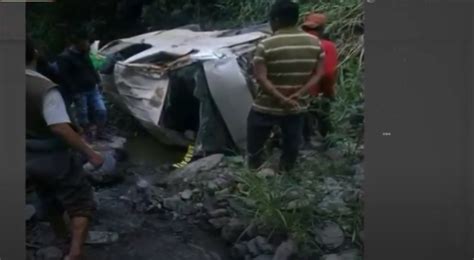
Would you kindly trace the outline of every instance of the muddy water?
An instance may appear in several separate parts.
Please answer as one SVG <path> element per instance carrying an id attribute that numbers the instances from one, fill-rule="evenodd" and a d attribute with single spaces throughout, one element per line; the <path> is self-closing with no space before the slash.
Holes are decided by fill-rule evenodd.
<path id="1" fill-rule="evenodd" d="M 179 148 L 171 147 L 166 146 L 157 141 L 150 136 L 146 135 L 141 135 L 139 136 L 128 138 L 125 148 L 128 153 L 130 162 L 136 164 L 140 164 L 158 167 L 165 164 L 180 162 L 186 152 L 185 150 Z"/>

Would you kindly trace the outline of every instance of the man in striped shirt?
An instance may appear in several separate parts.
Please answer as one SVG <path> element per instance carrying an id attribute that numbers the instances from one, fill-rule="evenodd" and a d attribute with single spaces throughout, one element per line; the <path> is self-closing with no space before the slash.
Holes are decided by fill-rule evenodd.
<path id="1" fill-rule="evenodd" d="M 317 85 L 322 75 L 324 54 L 321 48 L 319 39 L 300 30 L 297 26 L 299 15 L 299 5 L 290 1 L 280 0 L 273 5 L 270 14 L 270 22 L 274 35 L 262 41 L 257 47 L 254 59 L 254 73 L 259 84 L 258 91 L 248 118 L 247 140 L 248 158 L 249 167 L 253 169 L 259 168 L 263 162 L 262 157 L 263 148 L 271 133 L 273 127 L 277 124 L 281 128 L 283 141 L 282 154 L 280 162 L 280 170 L 286 172 L 293 168 L 297 159 L 301 140 L 303 124 L 303 115 L 309 107 L 309 96 L 308 91 L 311 86 Z"/>

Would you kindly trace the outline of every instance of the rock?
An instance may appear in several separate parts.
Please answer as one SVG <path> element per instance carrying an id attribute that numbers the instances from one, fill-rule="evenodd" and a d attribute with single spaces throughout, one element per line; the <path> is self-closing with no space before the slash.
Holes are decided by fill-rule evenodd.
<path id="1" fill-rule="evenodd" d="M 217 154 L 207 157 L 203 158 L 193 162 L 189 164 L 185 167 L 177 170 L 171 174 L 167 181 L 169 184 L 179 182 L 185 179 L 190 180 L 194 179 L 198 173 L 203 172 L 209 171 L 215 168 L 223 161 L 224 155 L 222 154 Z"/>
<path id="2" fill-rule="evenodd" d="M 28 221 L 32 219 L 36 213 L 36 209 L 35 208 L 33 205 L 26 205 L 25 208 L 25 220 Z"/>
<path id="3" fill-rule="evenodd" d="M 254 257 L 255 257 L 259 256 L 262 252 L 261 253 L 258 247 L 256 239 L 253 239 L 247 242 L 247 248 L 250 254 Z"/>
<path id="4" fill-rule="evenodd" d="M 296 210 L 304 208 L 310 205 L 310 201 L 308 200 L 297 199 L 297 200 L 290 201 L 286 207 L 287 210 Z"/>
<path id="5" fill-rule="evenodd" d="M 109 148 L 110 147 L 114 149 L 124 149 L 125 145 L 127 141 L 127 139 L 122 137 L 116 136 L 115 137 L 114 136 L 109 144 Z"/>
<path id="6" fill-rule="evenodd" d="M 219 200 L 216 205 L 216 206 L 221 208 L 225 208 L 229 206 L 229 202 L 225 200 Z"/>
<path id="7" fill-rule="evenodd" d="M 224 176 L 221 176 L 214 180 L 214 181 L 216 185 L 220 188 L 227 188 L 232 185 L 233 180 Z"/>
<path id="8" fill-rule="evenodd" d="M 48 248 L 43 248 L 37 251 L 36 255 L 36 259 L 39 260 L 62 260 L 63 253 L 59 248 L 53 247 L 46 247 Z"/>
<path id="9" fill-rule="evenodd" d="M 318 208 L 322 211 L 326 213 L 350 214 L 351 211 L 344 199 L 353 198 L 354 191 L 354 187 L 350 184 L 343 181 L 339 181 L 331 177 L 325 177 L 323 182 L 319 184 L 319 188 L 325 195 L 321 201 L 318 205 Z"/>
<path id="10" fill-rule="evenodd" d="M 321 260 L 357 260 L 361 259 L 359 251 L 354 249 L 355 250 L 349 250 L 342 252 L 338 254 L 334 254 L 326 255 L 321 258 Z"/>
<path id="11" fill-rule="evenodd" d="M 359 251 L 355 249 L 351 249 L 353 250 L 347 250 L 340 253 L 339 256 L 341 260 L 357 260 L 361 259 L 361 255 Z"/>
<path id="12" fill-rule="evenodd" d="M 339 225 L 333 222 L 328 221 L 322 224 L 321 227 L 317 228 L 315 232 L 316 234 L 316 241 L 320 244 L 328 248 L 329 249 L 335 249 L 341 246 L 344 242 L 345 238 L 343 230 L 341 229 Z"/>
<path id="13" fill-rule="evenodd" d="M 245 163 L 245 161 L 243 157 L 244 156 L 231 156 L 233 157 L 228 157 L 227 160 L 232 163 L 237 164 L 241 164 Z"/>
<path id="14" fill-rule="evenodd" d="M 188 189 L 189 190 L 186 190 L 182 192 L 181 193 L 180 195 L 183 200 L 189 200 L 191 199 L 193 195 L 193 191 L 192 191 Z"/>
<path id="15" fill-rule="evenodd" d="M 238 239 L 240 235 L 245 231 L 246 226 L 241 220 L 234 218 L 232 218 L 227 225 L 225 225 L 221 232 L 221 235 L 223 239 L 229 242 L 233 242 Z"/>
<path id="16" fill-rule="evenodd" d="M 184 204 L 182 201 L 181 197 L 177 195 L 175 195 L 175 196 L 163 199 L 163 205 L 166 209 L 177 212 L 182 208 Z"/>
<path id="17" fill-rule="evenodd" d="M 276 174 L 274 170 L 269 168 L 264 168 L 266 169 L 263 169 L 257 173 L 257 176 L 261 178 L 273 177 L 277 175 Z"/>
<path id="18" fill-rule="evenodd" d="M 277 249 L 273 258 L 273 260 L 288 260 L 297 252 L 297 248 L 295 242 L 291 240 L 290 240 L 283 242 Z"/>
<path id="19" fill-rule="evenodd" d="M 343 152 L 336 148 L 330 148 L 326 153 L 327 156 L 332 160 L 336 161 L 340 160 L 344 158 L 344 156 Z"/>
<path id="20" fill-rule="evenodd" d="M 266 254 L 270 254 L 273 253 L 274 249 L 272 245 L 269 243 L 267 239 L 261 236 L 255 237 L 256 243 L 260 251 Z"/>
<path id="21" fill-rule="evenodd" d="M 229 195 L 231 194 L 231 192 L 229 188 L 224 188 L 226 189 L 223 189 L 219 191 L 218 190 L 215 194 L 215 196 L 219 197 L 223 197 L 224 198 Z"/>
<path id="22" fill-rule="evenodd" d="M 210 219 L 209 222 L 214 228 L 218 230 L 223 228 L 223 227 L 229 223 L 230 219 L 227 217 L 222 217 L 220 218 Z"/>
<path id="23" fill-rule="evenodd" d="M 233 259 L 241 259 L 246 256 L 249 252 L 248 253 L 248 249 L 245 243 L 238 243 L 233 246 L 231 250 L 231 255 Z"/>
<path id="24" fill-rule="evenodd" d="M 213 192 L 217 191 L 219 188 L 219 187 L 216 183 L 215 181 L 209 181 L 207 185 L 207 187 L 208 191 Z"/>
<path id="25" fill-rule="evenodd" d="M 209 216 L 212 218 L 220 218 L 228 215 L 228 211 L 225 209 L 218 209 L 214 210 L 210 212 L 209 211 Z"/>
<path id="26" fill-rule="evenodd" d="M 354 166 L 353 165 L 353 170 L 354 174 L 353 178 L 355 183 L 357 186 L 361 186 L 363 183 L 365 179 L 365 171 L 362 165 L 363 164 L 358 164 Z"/>
<path id="27" fill-rule="evenodd" d="M 161 210 L 162 206 L 160 202 L 161 200 L 161 196 L 162 192 L 157 188 L 150 184 L 150 182 L 145 179 L 139 178 L 136 183 L 128 192 L 126 196 L 122 196 L 119 198 L 130 202 L 135 210 L 142 213 L 150 213 Z"/>
<path id="28" fill-rule="evenodd" d="M 273 255 L 261 255 L 255 258 L 253 259 L 256 260 L 271 260 L 273 259 Z"/>
<path id="29" fill-rule="evenodd" d="M 331 255 L 326 255 L 322 256 L 321 260 L 343 260 L 338 256 L 340 255 L 334 254 L 329 254 Z"/>

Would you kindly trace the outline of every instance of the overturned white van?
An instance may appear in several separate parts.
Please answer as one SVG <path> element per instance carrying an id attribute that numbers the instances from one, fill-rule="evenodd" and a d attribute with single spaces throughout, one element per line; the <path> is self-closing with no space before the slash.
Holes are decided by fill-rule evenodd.
<path id="1" fill-rule="evenodd" d="M 185 28 L 153 32 L 113 41 L 98 50 L 98 55 L 107 59 L 101 70 L 105 90 L 114 102 L 119 104 L 135 117 L 152 135 L 165 144 L 175 146 L 195 145 L 195 153 L 204 154 L 219 152 L 230 152 L 244 148 L 246 137 L 246 118 L 253 102 L 254 81 L 251 75 L 251 60 L 258 41 L 270 35 L 270 28 L 264 24 L 244 29 L 220 31 L 202 31 Z"/>

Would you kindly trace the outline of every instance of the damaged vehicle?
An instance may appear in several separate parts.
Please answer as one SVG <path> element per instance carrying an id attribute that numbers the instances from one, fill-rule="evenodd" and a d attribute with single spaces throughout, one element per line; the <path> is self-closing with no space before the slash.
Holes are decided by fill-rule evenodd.
<path id="1" fill-rule="evenodd" d="M 100 72 L 104 85 L 104 90 L 113 103 L 119 104 L 135 118 L 157 139 L 166 145 L 185 147 L 191 145 L 195 147 L 194 153 L 204 155 L 219 152 L 237 152 L 245 148 L 247 115 L 251 108 L 256 83 L 251 74 L 251 60 L 258 42 L 264 38 L 269 36 L 271 32 L 267 23 L 248 28 L 219 31 L 203 31 L 192 27 L 152 32 L 128 38 L 115 40 L 96 50 L 97 56 L 105 60 Z"/>

